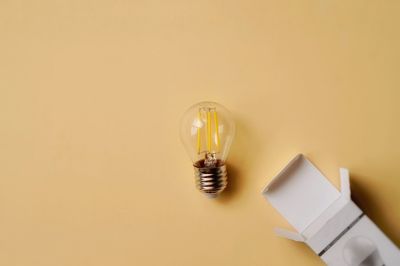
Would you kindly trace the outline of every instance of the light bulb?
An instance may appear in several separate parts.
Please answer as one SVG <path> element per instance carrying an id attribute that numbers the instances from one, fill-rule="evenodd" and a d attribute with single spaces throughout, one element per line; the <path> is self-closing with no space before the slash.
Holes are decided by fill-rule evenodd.
<path id="1" fill-rule="evenodd" d="M 214 198 L 226 188 L 227 184 L 227 174 L 225 162 L 229 152 L 235 133 L 235 124 L 229 111 L 218 103 L 210 102 L 200 102 L 189 108 L 184 114 L 181 121 L 180 130 L 181 139 L 193 163 L 195 175 L 195 179 L 197 188 L 209 197 Z"/>

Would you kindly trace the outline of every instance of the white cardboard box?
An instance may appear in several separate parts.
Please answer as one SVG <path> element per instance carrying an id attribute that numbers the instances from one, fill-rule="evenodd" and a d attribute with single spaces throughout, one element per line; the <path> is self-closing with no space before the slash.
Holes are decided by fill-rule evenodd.
<path id="1" fill-rule="evenodd" d="M 264 188 L 263 195 L 282 216 L 295 228 L 297 232 L 277 228 L 275 231 L 277 235 L 293 240 L 306 243 L 327 265 L 338 266 L 354 265 L 367 266 L 400 266 L 400 251 L 393 243 L 358 207 L 351 199 L 350 194 L 349 171 L 344 168 L 340 168 L 341 186 L 340 193 L 305 156 L 299 154 Z"/>

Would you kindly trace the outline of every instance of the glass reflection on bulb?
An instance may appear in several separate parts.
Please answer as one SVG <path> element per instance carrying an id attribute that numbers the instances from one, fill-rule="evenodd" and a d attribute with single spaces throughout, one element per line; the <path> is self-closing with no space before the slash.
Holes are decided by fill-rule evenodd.
<path id="1" fill-rule="evenodd" d="M 195 175 L 197 186 L 202 192 L 211 197 L 217 196 L 226 186 L 227 180 L 225 163 L 232 142 L 235 134 L 235 124 L 229 111 L 218 103 L 210 102 L 200 102 L 189 108 L 184 114 L 181 121 L 181 130 L 180 128 L 181 139 L 186 149 L 189 156 L 192 160 L 195 170 Z"/>

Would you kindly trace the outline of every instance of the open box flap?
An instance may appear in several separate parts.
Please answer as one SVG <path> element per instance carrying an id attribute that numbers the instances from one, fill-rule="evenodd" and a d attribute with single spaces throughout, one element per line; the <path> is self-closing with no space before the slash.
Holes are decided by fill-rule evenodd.
<path id="1" fill-rule="evenodd" d="M 274 230 L 275 234 L 281 237 L 289 239 L 295 241 L 301 242 L 305 242 L 307 240 L 300 234 L 295 232 L 280 228 L 274 228 Z"/>
<path id="2" fill-rule="evenodd" d="M 340 197 L 335 201 L 327 208 L 323 211 L 319 217 L 310 224 L 307 228 L 302 231 L 302 235 L 307 239 L 314 235 L 320 230 L 334 217 L 344 208 L 351 203 L 349 173 L 348 169 L 344 168 L 340 168 L 340 175 L 341 181 L 340 185 L 341 189 L 340 193 Z M 352 203 L 357 210 L 353 210 L 353 214 L 349 216 L 351 220 L 351 218 L 355 218 L 354 215 L 357 216 L 360 210 Z"/>
<path id="3" fill-rule="evenodd" d="M 316 167 L 303 155 L 299 154 L 264 188 L 263 194 L 278 212 L 285 217 L 288 222 L 300 233 L 302 232 L 314 221 L 334 202 L 341 196 L 340 192 L 336 189 Z"/>

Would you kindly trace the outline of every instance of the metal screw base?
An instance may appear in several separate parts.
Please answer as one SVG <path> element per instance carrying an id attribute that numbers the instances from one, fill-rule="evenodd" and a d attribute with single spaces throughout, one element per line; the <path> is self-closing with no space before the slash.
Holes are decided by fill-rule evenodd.
<path id="1" fill-rule="evenodd" d="M 215 166 L 209 167 L 203 166 L 205 165 L 201 163 L 197 163 L 194 165 L 194 169 L 195 177 L 196 187 L 207 196 L 210 198 L 215 198 L 220 193 L 224 190 L 227 185 L 227 175 L 226 166 L 223 164 L 218 164 Z"/>

